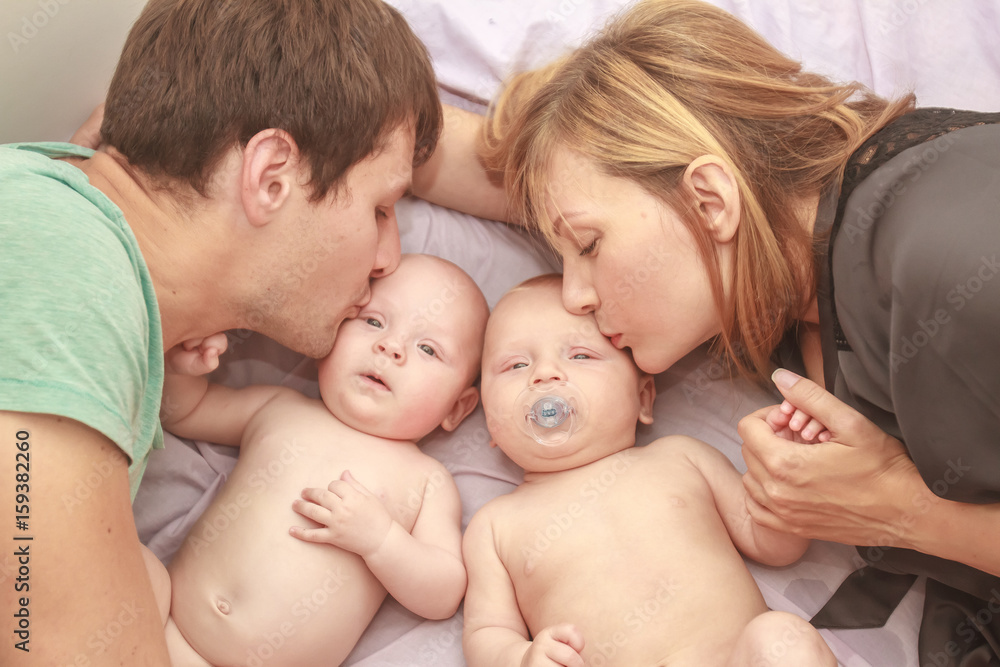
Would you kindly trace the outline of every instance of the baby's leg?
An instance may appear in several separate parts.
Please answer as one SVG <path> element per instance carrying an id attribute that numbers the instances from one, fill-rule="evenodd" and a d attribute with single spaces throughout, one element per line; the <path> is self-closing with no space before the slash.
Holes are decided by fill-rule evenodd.
<path id="1" fill-rule="evenodd" d="M 165 634 L 172 667 L 213 667 L 202 658 L 190 645 L 180 632 L 173 620 L 169 615 L 171 600 L 171 585 L 168 571 L 158 558 L 144 545 L 140 545 L 153 588 L 155 597 L 160 615 L 164 623 Z"/>
<path id="2" fill-rule="evenodd" d="M 144 545 L 140 544 L 141 550 L 151 582 L 161 619 L 165 624 L 169 615 L 171 599 L 171 586 L 168 571 L 159 559 Z"/>
<path id="3" fill-rule="evenodd" d="M 831 650 L 817 630 L 802 618 L 785 612 L 770 611 L 757 616 L 745 627 L 738 640 L 729 663 L 732 667 L 836 667 L 838 663 Z"/>
<path id="4" fill-rule="evenodd" d="M 169 655 L 172 667 L 213 667 L 197 653 L 180 632 L 173 619 L 169 617 L 165 627 L 165 631 Z"/>

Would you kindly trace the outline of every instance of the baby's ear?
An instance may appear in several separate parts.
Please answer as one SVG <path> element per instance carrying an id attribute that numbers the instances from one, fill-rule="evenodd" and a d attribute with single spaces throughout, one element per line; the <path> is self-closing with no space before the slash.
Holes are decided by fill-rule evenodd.
<path id="1" fill-rule="evenodd" d="M 644 424 L 653 424 L 653 411 L 652 411 L 656 393 L 655 380 L 654 376 L 646 373 L 641 373 L 638 380 L 639 384 L 638 388 L 639 406 L 639 421 Z"/>
<path id="2" fill-rule="evenodd" d="M 441 427 L 445 430 L 449 432 L 453 431 L 477 406 L 479 399 L 479 393 L 477 387 L 467 387 L 459 396 L 451 410 L 441 423 Z"/>

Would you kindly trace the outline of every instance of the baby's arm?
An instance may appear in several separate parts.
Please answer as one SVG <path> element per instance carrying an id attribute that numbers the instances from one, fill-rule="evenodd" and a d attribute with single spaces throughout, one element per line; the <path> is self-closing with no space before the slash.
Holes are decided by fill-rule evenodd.
<path id="1" fill-rule="evenodd" d="M 465 531 L 463 550 L 469 578 L 464 610 L 463 648 L 469 667 L 528 667 L 547 666 L 584 667 L 581 652 L 584 646 L 582 634 L 571 624 L 562 624 L 543 629 L 532 641 L 529 631 L 521 615 L 511 579 L 497 552 L 488 506 L 476 514 Z"/>
<path id="2" fill-rule="evenodd" d="M 165 368 L 164 387 L 160 418 L 164 429 L 178 436 L 235 446 L 239 446 L 246 423 L 267 402 L 284 389 L 276 386 L 253 386 L 238 390 L 210 383 L 204 375 L 218 367 L 218 358 L 226 348 L 225 334 L 217 334 L 204 339 L 188 341 L 169 350 L 165 356 Z"/>
<path id="3" fill-rule="evenodd" d="M 765 420 L 775 434 L 788 440 L 804 444 L 814 444 L 830 440 L 831 434 L 821 422 L 802 410 L 797 408 L 786 400 L 779 405 L 771 409 Z"/>
<path id="4" fill-rule="evenodd" d="M 428 619 L 444 619 L 454 615 L 466 590 L 466 572 L 461 556 L 461 502 L 453 480 L 443 466 L 429 474 L 412 533 L 392 518 L 382 502 L 347 471 L 326 489 L 305 489 L 303 499 L 293 502 L 293 509 L 323 526 L 315 529 L 291 528 L 291 535 L 307 541 L 331 544 L 362 556 L 368 567 L 393 597 L 410 611 Z"/>
<path id="5" fill-rule="evenodd" d="M 752 519 L 747 508 L 747 503 L 752 502 L 747 493 L 739 473 L 728 458 L 717 449 L 701 441 L 680 436 L 674 436 L 679 441 L 671 444 L 699 471 L 710 487 L 719 513 L 735 546 L 746 556 L 762 564 L 773 566 L 789 565 L 799 559 L 808 547 L 810 540 L 761 526 Z"/>

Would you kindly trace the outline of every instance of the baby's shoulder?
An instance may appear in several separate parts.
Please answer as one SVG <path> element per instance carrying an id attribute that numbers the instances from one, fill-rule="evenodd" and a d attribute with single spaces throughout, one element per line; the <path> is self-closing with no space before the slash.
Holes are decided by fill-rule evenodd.
<path id="1" fill-rule="evenodd" d="M 470 522 L 470 527 L 474 523 L 478 525 L 486 524 L 495 525 L 497 521 L 501 521 L 507 517 L 518 515 L 523 507 L 522 500 L 523 493 L 519 493 L 520 486 L 507 493 L 491 498 L 475 512 Z"/>
<path id="2" fill-rule="evenodd" d="M 631 451 L 636 457 L 651 459 L 666 462 L 688 462 L 692 456 L 699 456 L 712 447 L 704 442 L 695 438 L 683 435 L 670 435 L 659 438 L 644 446 L 635 448 Z"/>

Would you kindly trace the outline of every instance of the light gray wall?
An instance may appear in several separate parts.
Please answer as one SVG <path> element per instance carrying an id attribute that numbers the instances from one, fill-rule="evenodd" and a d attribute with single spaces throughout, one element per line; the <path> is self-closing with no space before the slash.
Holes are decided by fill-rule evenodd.
<path id="1" fill-rule="evenodd" d="M 23 141 L 66 140 L 104 97 L 128 30 L 144 5 L 146 0 L 0 0 L 0 143 Z"/>

